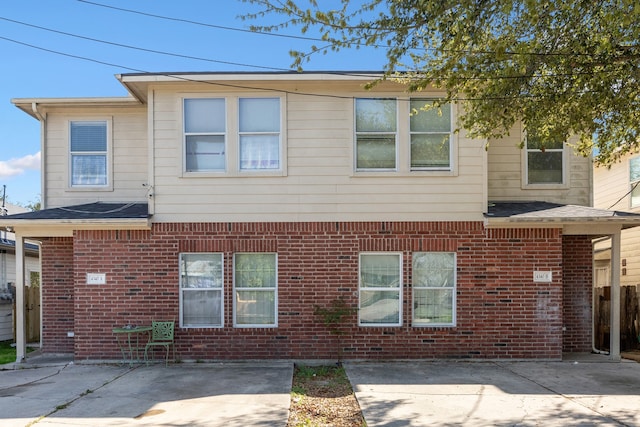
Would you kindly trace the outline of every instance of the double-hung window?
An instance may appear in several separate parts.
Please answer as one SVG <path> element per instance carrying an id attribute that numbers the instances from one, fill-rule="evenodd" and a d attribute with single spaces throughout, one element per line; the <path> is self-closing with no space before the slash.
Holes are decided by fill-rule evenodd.
<path id="1" fill-rule="evenodd" d="M 180 296 L 181 302 L 180 307 L 181 327 L 223 327 L 223 253 L 181 253 L 180 258 Z"/>
<path id="2" fill-rule="evenodd" d="M 367 99 L 361 98 L 355 100 L 355 121 L 356 145 L 355 149 L 356 165 L 356 170 L 364 171 L 389 170 L 397 170 L 397 103 L 395 99 Z"/>
<path id="3" fill-rule="evenodd" d="M 234 257 L 234 327 L 277 327 L 277 253 L 236 253 Z"/>
<path id="4" fill-rule="evenodd" d="M 531 131 L 526 138 L 526 154 L 527 184 L 564 184 L 564 143 L 559 141 L 543 145 L 540 140 Z"/>
<path id="5" fill-rule="evenodd" d="M 431 101 L 427 99 L 411 99 L 410 104 L 411 114 L 410 118 L 411 170 L 451 170 L 451 154 L 452 150 L 451 141 L 451 104 L 444 104 L 438 108 L 430 107 Z"/>
<path id="6" fill-rule="evenodd" d="M 455 325 L 456 269 L 455 253 L 445 252 L 418 252 L 413 254 L 412 282 L 413 298 L 413 326 L 451 326 Z"/>
<path id="7" fill-rule="evenodd" d="M 401 326 L 402 288 L 402 255 L 398 253 L 361 253 L 360 257 L 359 270 L 359 325 L 364 326 Z"/>
<path id="8" fill-rule="evenodd" d="M 281 148 L 280 115 L 280 98 L 239 98 L 239 162 L 240 170 L 277 170 L 281 168 L 280 159 Z"/>
<path id="9" fill-rule="evenodd" d="M 193 98 L 195 99 L 184 99 L 185 172 L 222 172 L 226 170 L 226 105 L 224 98 Z"/>
<path id="10" fill-rule="evenodd" d="M 72 121 L 70 124 L 70 181 L 71 187 L 103 187 L 108 185 L 108 130 L 107 121 Z"/>
<path id="11" fill-rule="evenodd" d="M 640 157 L 636 157 L 629 160 L 629 168 L 630 172 L 629 179 L 631 195 L 630 202 L 630 207 L 635 208 L 640 206 Z"/>

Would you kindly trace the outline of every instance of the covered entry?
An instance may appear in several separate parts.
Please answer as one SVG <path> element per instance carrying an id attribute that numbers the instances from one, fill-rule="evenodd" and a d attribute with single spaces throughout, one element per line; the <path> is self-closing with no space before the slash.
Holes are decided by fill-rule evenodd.
<path id="1" fill-rule="evenodd" d="M 49 251 L 55 259 L 43 260 L 41 282 L 43 296 L 41 305 L 52 304 L 69 307 L 69 312 L 64 316 L 70 326 L 63 331 L 57 331 L 59 336 L 63 332 L 68 339 L 73 340 L 73 290 L 75 278 L 72 261 L 73 257 L 69 249 L 73 247 L 71 240 L 77 230 L 150 230 L 150 217 L 147 203 L 97 203 L 60 208 L 55 208 L 0 217 L 0 228 L 10 229 L 15 233 L 16 301 L 16 362 L 24 362 L 26 354 L 27 334 L 27 312 L 25 286 L 26 269 L 25 262 L 28 248 L 27 241 L 31 240 L 47 242 L 54 245 L 59 243 L 59 250 Z M 46 296 L 47 273 L 58 268 L 63 268 L 68 281 L 63 287 L 66 291 L 64 295 L 54 295 L 49 302 Z M 47 318 L 43 317 L 43 329 L 54 325 L 47 325 Z M 43 336 L 43 350 L 46 351 L 46 342 Z"/>
<path id="2" fill-rule="evenodd" d="M 597 267 L 598 252 L 594 248 L 594 243 L 608 240 L 611 265 L 621 265 L 621 236 L 622 230 L 640 226 L 640 214 L 605 210 L 573 205 L 565 205 L 543 202 L 495 202 L 489 204 L 485 222 L 488 228 L 560 228 L 563 236 L 563 263 L 562 267 L 563 299 L 563 351 L 571 353 L 597 351 L 596 344 L 599 339 L 596 335 L 594 324 L 594 282 L 603 278 L 603 270 Z M 621 351 L 621 338 L 620 269 L 611 267 L 605 274 L 610 284 L 610 297 L 612 302 L 608 313 L 609 321 L 609 357 L 614 360 L 619 360 Z"/>

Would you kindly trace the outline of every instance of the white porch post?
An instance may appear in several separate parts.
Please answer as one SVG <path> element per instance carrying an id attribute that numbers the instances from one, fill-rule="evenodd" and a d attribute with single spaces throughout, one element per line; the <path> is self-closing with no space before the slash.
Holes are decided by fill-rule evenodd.
<path id="1" fill-rule="evenodd" d="M 21 233 L 15 232 L 15 239 L 16 274 L 16 317 L 15 321 L 16 325 L 16 363 L 21 363 L 25 361 L 26 353 L 25 296 L 25 281 L 24 266 L 25 262 L 24 247 L 24 239 Z"/>
<path id="2" fill-rule="evenodd" d="M 611 236 L 611 302 L 610 337 L 610 350 L 609 357 L 613 360 L 621 360 L 620 347 L 620 277 L 621 255 L 621 231 L 619 230 Z"/>

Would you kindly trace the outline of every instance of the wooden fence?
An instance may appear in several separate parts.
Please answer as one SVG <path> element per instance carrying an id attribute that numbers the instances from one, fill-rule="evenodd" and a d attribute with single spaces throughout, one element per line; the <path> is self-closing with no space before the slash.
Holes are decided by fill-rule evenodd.
<path id="1" fill-rule="evenodd" d="M 25 330 L 27 343 L 40 343 L 40 290 L 39 286 L 27 286 L 25 289 Z M 13 335 L 15 340 L 15 330 L 16 312 L 15 301 L 14 299 L 13 308 Z"/>
<path id="2" fill-rule="evenodd" d="M 621 286 L 620 293 L 620 345 L 621 351 L 626 351 L 640 348 L 639 338 L 640 330 L 640 285 L 635 285 L 631 286 Z M 611 291 L 610 287 L 600 287 L 594 289 L 595 297 L 594 315 L 595 323 L 595 344 L 597 349 L 602 350 L 609 350 L 610 340 L 610 335 Z"/>

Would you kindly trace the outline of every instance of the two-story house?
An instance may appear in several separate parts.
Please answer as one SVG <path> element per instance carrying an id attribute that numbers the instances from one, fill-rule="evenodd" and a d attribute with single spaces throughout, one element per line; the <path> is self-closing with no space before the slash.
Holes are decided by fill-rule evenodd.
<path id="1" fill-rule="evenodd" d="M 120 355 L 111 328 L 127 324 L 148 324 L 154 319 L 176 319 L 176 349 L 181 360 L 275 359 L 329 359 L 338 352 L 348 359 L 457 358 L 561 359 L 563 352 L 589 352 L 592 347 L 592 238 L 619 234 L 622 228 L 640 225 L 640 218 L 591 208 L 591 159 L 576 157 L 564 142 L 541 150 L 533 137 L 520 149 L 525 134 L 517 126 L 509 137 L 497 141 L 474 140 L 455 128 L 462 103 L 425 110 L 438 91 L 408 94 L 402 84 L 386 80 L 369 91 L 363 87 L 377 75 L 364 73 L 309 73 L 189 73 L 125 74 L 117 76 L 131 96 L 118 98 L 14 99 L 15 105 L 42 122 L 42 211 L 2 218 L 0 225 L 13 227 L 19 237 L 42 241 L 43 351 L 73 353 L 77 359 L 114 359 Z M 341 322 L 339 341 L 316 312 L 341 300 L 355 310 Z"/>

